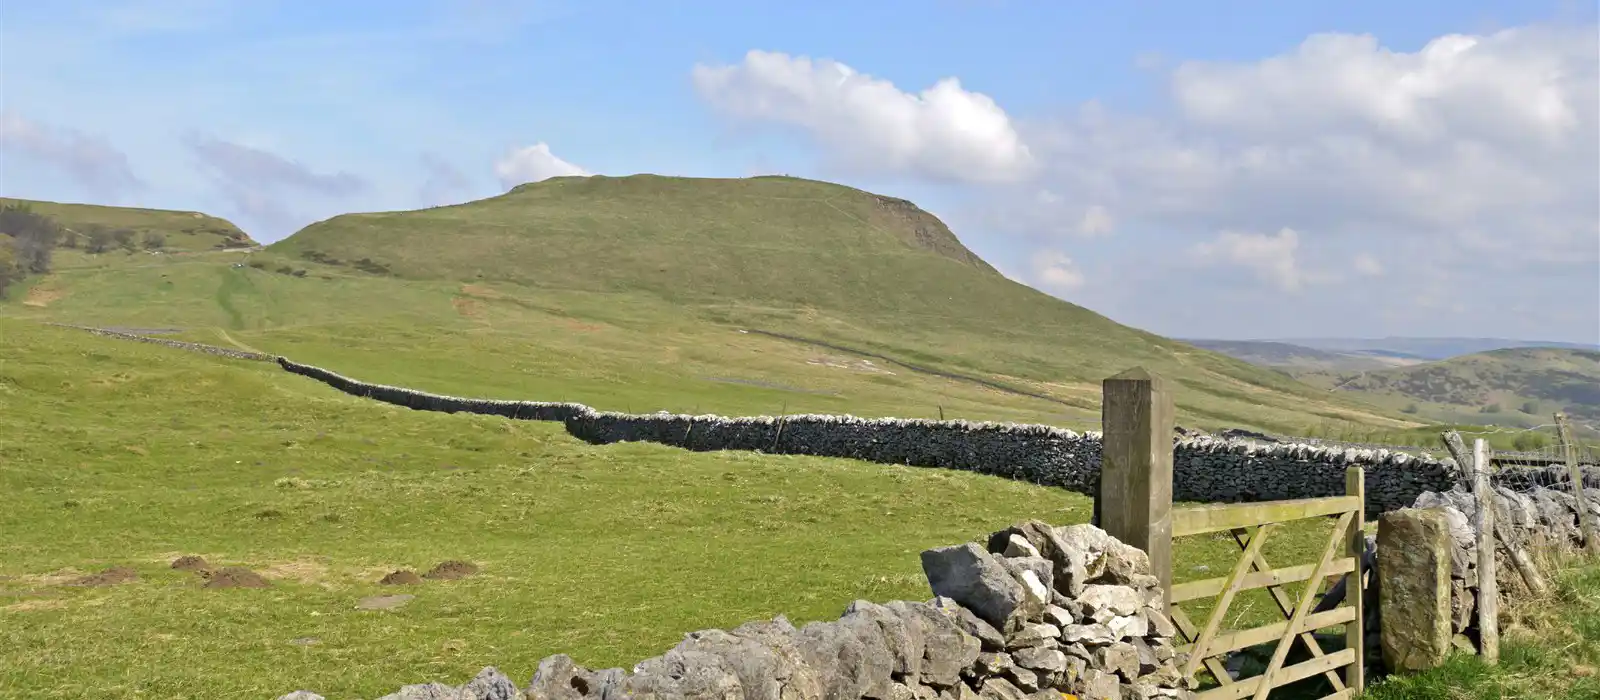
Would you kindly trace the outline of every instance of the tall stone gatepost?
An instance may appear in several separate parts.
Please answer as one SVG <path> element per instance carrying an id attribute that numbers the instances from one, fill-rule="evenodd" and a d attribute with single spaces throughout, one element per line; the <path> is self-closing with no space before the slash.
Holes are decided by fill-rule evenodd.
<path id="1" fill-rule="evenodd" d="M 1441 665 L 1451 649 L 1451 542 L 1448 522 L 1441 508 L 1417 509 L 1407 508 L 1386 513 L 1379 520 L 1376 545 L 1382 651 L 1385 664 L 1391 671 L 1418 671 Z"/>

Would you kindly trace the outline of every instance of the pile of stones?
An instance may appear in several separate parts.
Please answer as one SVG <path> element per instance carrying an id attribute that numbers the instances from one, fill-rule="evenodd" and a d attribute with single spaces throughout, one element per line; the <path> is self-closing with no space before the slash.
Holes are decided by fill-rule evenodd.
<path id="1" fill-rule="evenodd" d="M 589 670 L 562 653 L 542 660 L 529 684 L 521 688 L 495 668 L 487 668 L 459 688 L 438 683 L 408 685 L 380 700 L 620 700 L 627 698 L 755 700 L 1062 700 L 1063 692 L 1085 700 L 1190 699 L 1193 694 L 1179 672 L 1172 639 L 1177 631 L 1162 611 L 1162 591 L 1142 550 L 1123 544 L 1090 524 L 1056 527 L 1031 520 L 993 534 L 984 541 L 924 551 L 921 560 L 934 596 L 928 601 L 852 602 L 838 620 L 794 625 L 783 617 L 746 623 L 734 629 L 694 631 L 668 653 L 638 663 L 631 669 Z M 322 700 L 315 692 L 296 691 L 278 700 Z"/>

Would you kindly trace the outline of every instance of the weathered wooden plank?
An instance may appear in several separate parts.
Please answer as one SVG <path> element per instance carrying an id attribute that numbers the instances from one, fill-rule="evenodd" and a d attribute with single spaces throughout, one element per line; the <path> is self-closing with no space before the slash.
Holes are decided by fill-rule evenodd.
<path id="1" fill-rule="evenodd" d="M 1239 587 L 1241 591 L 1270 587 L 1307 580 L 1311 577 L 1316 565 L 1310 564 L 1289 566 L 1271 570 L 1253 572 L 1243 576 Z M 1227 581 L 1227 577 L 1217 577 L 1203 580 L 1174 584 L 1172 588 L 1172 602 L 1181 602 L 1215 596 L 1221 592 Z M 1334 560 L 1324 572 L 1329 575 L 1349 573 L 1355 569 L 1356 558 L 1345 557 Z M 1292 606 L 1286 603 L 1281 606 L 1287 609 L 1285 615 L 1292 611 Z"/>
<path id="2" fill-rule="evenodd" d="M 1170 591 L 1171 575 L 1173 437 L 1175 429 L 1175 411 L 1171 391 L 1164 379 L 1142 368 L 1135 368 L 1103 380 L 1101 484 L 1095 506 L 1098 526 L 1117 539 L 1147 552 L 1152 574 L 1161 581 L 1163 592 Z"/>
<path id="3" fill-rule="evenodd" d="M 1278 585 L 1268 585 L 1266 588 L 1285 619 L 1290 617 L 1293 607 L 1287 593 Z M 1313 634 L 1309 632 L 1302 632 L 1297 636 L 1313 657 L 1320 657 L 1325 655 Z M 1273 569 L 1259 552 L 1251 561 L 1251 567 L 1257 571 L 1265 572 Z M 1231 534 L 1235 542 L 1241 549 L 1245 548 L 1246 542 L 1243 538 L 1248 532 L 1242 529 L 1232 529 Z M 1334 671 L 1328 671 L 1325 675 L 1334 688 L 1339 689 L 1344 687 L 1344 683 Z M 1310 573 L 1308 568 L 1308 578 Z"/>
<path id="4" fill-rule="evenodd" d="M 1195 644 L 1194 651 L 1187 661 L 1183 670 L 1184 677 L 1192 678 L 1196 667 L 1201 659 L 1212 654 L 1207 648 L 1216 635 L 1232 601 L 1238 591 L 1238 586 L 1249 565 L 1250 559 L 1261 550 L 1268 535 L 1277 527 L 1277 523 L 1266 523 L 1257 529 L 1248 544 L 1244 554 L 1235 565 L 1229 576 L 1219 600 Z"/>
<path id="5" fill-rule="evenodd" d="M 1354 650 L 1344 649 L 1323 657 L 1307 661 L 1281 669 L 1276 678 L 1279 686 L 1305 679 L 1328 670 L 1340 668 L 1351 663 L 1356 655 Z M 1240 700 L 1255 693 L 1263 681 L 1263 675 L 1251 678 L 1242 679 L 1230 685 L 1215 688 L 1196 694 L 1197 700 Z"/>
<path id="6" fill-rule="evenodd" d="M 1344 579 L 1345 587 L 1352 605 L 1347 608 L 1353 611 L 1353 617 L 1346 627 L 1346 648 L 1355 651 L 1355 657 L 1346 670 L 1343 688 L 1336 684 L 1334 689 L 1346 691 L 1352 695 L 1363 692 L 1365 675 L 1365 589 L 1359 564 L 1346 573 Z M 1346 471 L 1345 495 L 1356 497 L 1361 505 L 1354 511 L 1345 536 L 1347 553 L 1352 561 L 1359 562 L 1366 549 L 1365 535 L 1362 529 L 1365 517 L 1365 498 L 1366 494 L 1364 472 L 1361 467 L 1351 467 Z"/>
<path id="7" fill-rule="evenodd" d="M 1562 443 L 1564 460 L 1569 470 L 1572 494 L 1577 499 L 1580 531 L 1584 540 L 1584 547 L 1590 555 L 1600 555 L 1600 537 L 1587 508 L 1583 507 L 1586 502 L 1583 475 L 1579 465 L 1573 435 L 1564 413 L 1558 412 L 1554 414 L 1560 442 Z"/>
<path id="8" fill-rule="evenodd" d="M 1323 552 L 1317 562 L 1317 566 L 1310 583 L 1303 588 L 1302 595 L 1289 624 L 1291 630 L 1297 629 L 1303 624 L 1319 589 L 1323 570 L 1338 550 L 1348 540 L 1348 529 L 1355 513 L 1348 512 L 1342 515 L 1330 536 Z M 1292 635 L 1286 635 L 1280 639 L 1273 656 L 1264 674 L 1265 680 L 1258 688 L 1253 700 L 1265 700 L 1273 688 L 1285 683 L 1276 679 L 1292 645 Z"/>
<path id="9" fill-rule="evenodd" d="M 1488 450 L 1486 440 L 1476 439 L 1474 443 L 1473 461 L 1476 466 L 1476 485 L 1475 492 L 1477 504 L 1475 511 L 1478 563 L 1478 598 L 1476 602 L 1480 639 L 1480 653 L 1484 661 L 1491 665 L 1497 665 L 1499 657 L 1497 567 L 1494 543 L 1495 510 L 1493 506 L 1493 492 L 1490 488 Z"/>
<path id="10" fill-rule="evenodd" d="M 1508 519 L 1502 511 L 1496 498 L 1493 502 L 1496 510 L 1495 529 L 1498 540 L 1529 589 L 1535 596 L 1542 597 L 1549 589 L 1543 577 L 1527 552 L 1517 545 L 1510 535 L 1505 524 Z M 1442 441 L 1458 465 L 1471 463 L 1472 458 L 1459 434 L 1454 431 L 1447 431 L 1441 435 Z M 1466 486 L 1475 491 L 1477 486 L 1469 481 Z M 1491 454 L 1490 464 L 1494 461 Z"/>
<path id="11" fill-rule="evenodd" d="M 1268 523 L 1279 523 L 1321 516 L 1335 515 L 1352 511 L 1360 507 L 1359 498 L 1352 496 L 1283 500 L 1258 503 L 1201 505 L 1172 509 L 1171 514 L 1172 537 L 1179 537 L 1261 525 Z"/>
<path id="12" fill-rule="evenodd" d="M 1183 640 L 1193 643 L 1198 637 L 1198 629 L 1183 610 L 1176 605 L 1171 605 L 1169 612 L 1172 621 L 1177 628 Z M 1220 684 L 1226 685 L 1233 682 L 1221 660 L 1214 656 L 1204 658 L 1203 663 Z"/>
<path id="13" fill-rule="evenodd" d="M 1288 620 L 1240 631 L 1217 635 L 1209 647 L 1209 654 L 1213 656 L 1227 653 L 1279 639 L 1286 634 L 1304 632 L 1347 623 L 1353 619 L 1354 609 L 1348 605 L 1323 612 L 1309 615 L 1303 621 L 1300 627 L 1291 632 Z M 1185 644 L 1174 647 L 1179 653 L 1192 653 L 1194 644 Z"/>

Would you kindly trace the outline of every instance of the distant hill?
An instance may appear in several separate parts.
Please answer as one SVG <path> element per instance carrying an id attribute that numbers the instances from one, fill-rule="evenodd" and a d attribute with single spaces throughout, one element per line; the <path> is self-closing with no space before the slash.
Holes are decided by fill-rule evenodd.
<path id="1" fill-rule="evenodd" d="M 1273 339 L 1266 342 L 1287 343 L 1330 352 L 1431 360 L 1437 360 L 1464 355 L 1513 348 L 1555 348 L 1600 351 L 1600 345 L 1551 341 L 1523 340 L 1495 338 L 1471 338 L 1388 337 L 1375 339 L 1351 338 L 1319 338 Z"/>
<path id="2" fill-rule="evenodd" d="M 0 205 L 23 205 L 35 212 L 52 218 L 69 231 L 84 234 L 92 227 L 101 226 L 111 229 L 125 228 L 133 230 L 140 240 L 147 234 L 159 234 L 164 240 L 163 248 L 175 251 L 197 251 L 231 247 L 244 247 L 256 244 L 249 236 L 230 221 L 198 212 L 179 211 L 32 200 L 0 197 Z"/>
<path id="3" fill-rule="evenodd" d="M 1445 422 L 1492 423 L 1502 425 L 1535 425 L 1549 423 L 1553 411 L 1564 411 L 1577 420 L 1600 425 L 1600 351 L 1553 348 L 1513 348 L 1467 355 L 1413 366 L 1352 373 L 1304 373 L 1299 376 L 1342 393 L 1357 393 L 1374 402 Z"/>
<path id="4" fill-rule="evenodd" d="M 1253 364 L 1282 370 L 1292 375 L 1297 372 L 1317 370 L 1328 371 L 1342 371 L 1378 369 L 1415 363 L 1423 359 L 1367 352 L 1337 352 L 1277 341 L 1185 339 L 1184 342 L 1233 357 Z"/>

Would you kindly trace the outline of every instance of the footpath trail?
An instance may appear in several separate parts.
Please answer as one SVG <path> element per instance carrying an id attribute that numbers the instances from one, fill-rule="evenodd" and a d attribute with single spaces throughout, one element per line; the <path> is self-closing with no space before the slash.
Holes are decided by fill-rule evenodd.
<path id="1" fill-rule="evenodd" d="M 220 327 L 214 327 L 213 329 L 220 338 L 239 349 L 249 352 L 265 355 L 269 355 L 271 353 L 266 353 L 234 338 L 224 329 Z"/>

